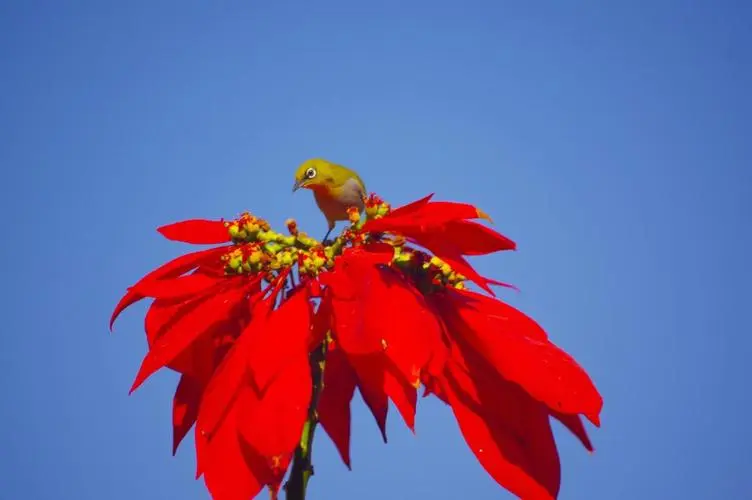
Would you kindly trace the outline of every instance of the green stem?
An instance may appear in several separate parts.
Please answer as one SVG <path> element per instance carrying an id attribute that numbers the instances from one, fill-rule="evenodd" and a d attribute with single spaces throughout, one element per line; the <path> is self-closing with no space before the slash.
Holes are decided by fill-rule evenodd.
<path id="1" fill-rule="evenodd" d="M 315 430 L 318 423 L 317 405 L 324 384 L 323 380 L 327 343 L 326 339 L 320 346 L 311 353 L 310 360 L 312 379 L 312 399 L 309 407 L 308 418 L 304 426 L 299 445 L 296 450 L 290 476 L 285 486 L 286 500 L 305 500 L 307 487 L 310 477 L 314 474 L 312 462 L 312 452 Z"/>

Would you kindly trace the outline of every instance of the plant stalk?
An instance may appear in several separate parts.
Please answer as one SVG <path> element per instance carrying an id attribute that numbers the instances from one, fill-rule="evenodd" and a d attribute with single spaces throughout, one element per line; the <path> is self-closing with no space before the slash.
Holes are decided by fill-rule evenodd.
<path id="1" fill-rule="evenodd" d="M 312 398 L 309 406 L 308 417 L 303 429 L 299 445 L 296 449 L 290 475 L 284 487 L 287 500 L 305 500 L 308 482 L 314 473 L 312 461 L 312 452 L 315 430 L 318 423 L 318 416 L 317 407 L 320 395 L 324 385 L 323 378 L 325 366 L 325 358 L 327 347 L 327 340 L 324 340 L 321 345 L 310 354 L 310 361 L 312 380 Z"/>

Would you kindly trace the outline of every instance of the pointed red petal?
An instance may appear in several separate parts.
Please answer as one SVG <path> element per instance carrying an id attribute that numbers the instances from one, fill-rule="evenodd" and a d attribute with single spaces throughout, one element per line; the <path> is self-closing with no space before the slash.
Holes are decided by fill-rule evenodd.
<path id="1" fill-rule="evenodd" d="M 186 273 L 199 266 L 202 262 L 207 261 L 217 257 L 227 250 L 225 247 L 218 247 L 190 253 L 176 258 L 166 263 L 149 273 L 139 280 L 136 284 L 129 288 L 125 295 L 116 306 L 110 318 L 110 330 L 119 315 L 129 306 L 145 298 L 138 290 L 140 286 L 149 281 L 158 279 L 173 278 Z"/>
<path id="2" fill-rule="evenodd" d="M 195 422 L 198 412 L 199 404 L 204 384 L 184 375 L 181 377 L 174 396 L 173 403 L 173 455 L 175 455 L 180 444 Z"/>
<path id="3" fill-rule="evenodd" d="M 214 500 L 249 500 L 257 496 L 271 476 L 263 460 L 244 449 L 235 425 L 223 425 L 217 432 L 210 441 L 197 430 L 196 435 L 197 471 L 197 477 L 203 474 L 205 483 L 211 495 Z M 237 410 L 234 406 L 228 409 L 231 417 L 229 421 L 235 422 L 237 418 Z"/>
<path id="4" fill-rule="evenodd" d="M 396 369 L 392 368 L 387 368 L 383 375 L 384 391 L 393 402 L 403 420 L 411 432 L 415 433 L 415 420 L 417 401 L 417 388 L 409 383 L 402 377 L 398 374 Z M 384 361 L 388 364 L 388 359 Z"/>
<path id="5" fill-rule="evenodd" d="M 389 264 L 394 256 L 394 247 L 385 243 L 373 243 L 347 249 L 335 261 L 334 270 L 320 275 L 318 279 L 321 284 L 332 289 L 333 295 L 341 299 L 352 299 L 354 294 L 363 288 L 363 276 L 378 266 Z"/>
<path id="6" fill-rule="evenodd" d="M 197 338 L 189 347 L 179 354 L 176 358 L 166 365 L 170 369 L 198 380 L 208 380 L 215 368 L 216 348 L 215 334 L 217 334 L 219 330 L 232 322 L 222 323 L 213 327 L 206 333 Z"/>
<path id="7" fill-rule="evenodd" d="M 350 406 L 357 382 L 356 376 L 341 349 L 335 346 L 330 348 L 326 356 L 326 361 L 324 373 L 324 387 L 319 399 L 317 409 L 321 426 L 335 445 L 345 465 L 351 470 L 350 451 L 351 413 Z"/>
<path id="8" fill-rule="evenodd" d="M 238 424 L 241 435 L 246 443 L 269 461 L 271 467 L 278 466 L 282 456 L 292 453 L 298 444 L 307 418 L 311 395 L 312 382 L 307 353 L 300 353 L 294 358 L 283 372 L 274 380 L 260 400 L 254 390 L 247 386 L 242 387 L 238 400 L 240 411 L 238 415 Z"/>
<path id="9" fill-rule="evenodd" d="M 467 326 L 477 332 L 494 331 L 486 335 L 497 337 L 501 331 L 535 340 L 548 340 L 548 336 L 541 326 L 531 318 L 517 309 L 495 298 L 489 297 L 472 291 L 471 290 L 448 290 L 443 294 L 435 294 L 430 296 L 430 300 L 438 306 L 438 311 L 443 313 L 445 311 L 456 312 Z"/>
<path id="10" fill-rule="evenodd" d="M 558 420 L 571 432 L 575 435 L 589 452 L 593 452 L 594 448 L 585 428 L 579 415 L 565 414 L 557 412 L 551 412 L 551 416 Z"/>
<path id="11" fill-rule="evenodd" d="M 393 401 L 401 416 L 410 430 L 414 433 L 415 414 L 417 399 L 417 389 L 406 381 L 399 373 L 387 357 L 382 353 L 360 355 L 348 355 L 348 359 L 358 378 L 358 386 L 365 401 L 375 418 L 382 432 L 382 436 L 386 442 L 385 425 L 389 398 Z"/>
<path id="12" fill-rule="evenodd" d="M 200 219 L 192 219 L 178 222 L 163 226 L 157 229 L 160 234 L 169 240 L 178 241 L 193 244 L 218 244 L 232 241 L 228 230 L 223 221 Z"/>
<path id="13" fill-rule="evenodd" d="M 201 403 L 197 420 L 197 427 L 201 433 L 207 436 L 211 436 L 225 419 L 228 410 L 237 396 L 239 388 L 246 379 L 249 348 L 254 338 L 259 335 L 265 329 L 270 304 L 265 301 L 256 301 L 249 323 L 216 369 L 205 390 Z"/>
<path id="14" fill-rule="evenodd" d="M 547 413 L 542 405 L 531 398 L 517 386 L 493 375 L 489 368 L 482 369 L 484 361 L 476 357 L 467 359 L 466 364 L 474 372 L 472 376 L 456 365 L 450 368 L 449 375 L 444 388 L 463 435 L 471 449 L 485 470 L 501 485 L 520 498 L 553 500 L 557 497 L 560 484 L 560 463 Z"/>
<path id="15" fill-rule="evenodd" d="M 473 221 L 461 220 L 459 221 L 450 221 L 445 224 L 444 231 L 445 237 L 451 241 L 458 249 L 462 255 L 483 255 L 506 250 L 516 250 L 516 245 L 514 241 L 487 227 Z"/>
<path id="16" fill-rule="evenodd" d="M 228 319 L 233 309 L 237 307 L 247 292 L 243 287 L 236 287 L 206 298 L 189 314 L 181 316 L 175 323 L 156 340 L 147 354 L 130 391 L 131 393 L 135 390 L 152 374 L 173 360 L 199 337 L 215 325 Z"/>
<path id="17" fill-rule="evenodd" d="M 270 479 L 267 483 L 271 500 L 278 500 L 282 481 L 286 474 L 293 457 L 293 453 L 288 453 L 274 459 L 273 462 L 273 467 L 270 468 L 269 461 L 260 456 L 249 446 L 243 441 L 241 436 L 241 444 L 248 452 L 256 454 L 270 470 Z"/>
<path id="18" fill-rule="evenodd" d="M 304 282 L 308 290 L 309 295 L 314 298 L 320 298 L 322 295 L 322 289 L 321 284 L 318 279 L 310 279 Z"/>
<path id="19" fill-rule="evenodd" d="M 110 319 L 109 326 L 110 330 L 112 331 L 114 324 L 116 320 L 123 311 L 135 303 L 146 297 L 140 295 L 131 287 L 120 300 L 113 311 Z"/>
<path id="20" fill-rule="evenodd" d="M 518 497 L 528 499 L 553 500 L 558 497 L 529 475 L 515 460 L 522 460 L 523 452 L 516 448 L 514 438 L 510 436 L 501 437 L 494 434 L 499 432 L 467 405 L 463 401 L 453 390 L 447 389 L 448 398 L 463 435 L 474 454 L 485 470 L 502 486 Z M 496 441 L 502 441 L 501 445 Z"/>
<path id="21" fill-rule="evenodd" d="M 589 376 L 572 357 L 549 341 L 542 338 L 540 325 L 514 308 L 507 306 L 504 314 L 498 314 L 502 308 L 499 304 L 491 310 L 482 312 L 467 306 L 465 298 L 477 298 L 481 296 L 470 291 L 448 290 L 445 294 L 436 294 L 432 297 L 451 333 L 466 340 L 476 351 L 484 356 L 504 378 L 519 384 L 533 397 L 559 412 L 585 415 L 594 425 L 599 426 L 599 414 L 602 408 L 603 401 Z"/>
<path id="22" fill-rule="evenodd" d="M 436 201 L 426 205 L 422 211 L 422 216 L 424 220 L 433 223 L 444 223 L 468 219 L 484 219 L 491 220 L 486 214 L 475 206 L 471 204 L 459 202 L 441 201 Z"/>
<path id="23" fill-rule="evenodd" d="M 389 270 L 367 265 L 361 266 L 354 262 L 346 268 L 342 279 L 348 280 L 346 291 L 338 295 L 339 289 L 337 284 L 332 285 L 331 300 L 334 320 L 332 332 L 340 347 L 346 354 L 358 377 L 362 395 L 377 421 L 385 437 L 384 426 L 386 415 L 387 396 L 394 402 L 408 426 L 414 430 L 414 419 L 420 371 L 429 361 L 441 334 L 437 320 L 420 295 L 413 290 L 396 274 Z"/>
<path id="24" fill-rule="evenodd" d="M 427 204 L 431 200 L 435 193 L 431 193 L 425 197 L 402 206 L 392 209 L 389 214 L 390 217 L 401 217 L 419 210 Z"/>
<path id="25" fill-rule="evenodd" d="M 492 285 L 499 286 L 515 290 L 515 291 L 519 291 L 519 288 L 515 285 L 499 281 L 489 278 L 484 278 L 484 279 L 488 284 Z"/>
<path id="26" fill-rule="evenodd" d="M 379 339 L 380 346 L 402 376 L 408 385 L 418 386 L 421 371 L 426 366 L 441 342 L 441 331 L 438 319 L 427 303 L 425 297 L 410 285 L 404 277 L 391 269 L 373 269 L 380 279 L 370 279 L 367 298 L 361 299 L 365 302 L 363 323 L 364 339 Z"/>
<path id="27" fill-rule="evenodd" d="M 369 357 L 371 358 L 376 355 L 368 355 L 348 356 L 348 361 L 358 376 L 358 390 L 364 402 L 371 412 L 375 419 L 385 444 L 387 441 L 386 428 L 386 424 L 388 413 L 388 397 L 384 388 L 383 379 L 371 380 L 361 377 L 360 371 L 364 372 L 366 376 L 370 373 L 367 365 Z M 362 361 L 366 366 L 358 371 L 358 366 Z"/>
<path id="28" fill-rule="evenodd" d="M 202 295 L 209 292 L 228 278 L 219 278 L 200 273 L 169 279 L 152 280 L 141 285 L 138 289 L 140 294 L 145 297 L 149 297 L 165 299 L 173 299 L 193 297 L 197 298 Z"/>
<path id="29" fill-rule="evenodd" d="M 355 354 L 379 352 L 382 350 L 382 339 L 376 331 L 367 327 L 368 321 L 367 317 L 372 300 L 373 287 L 384 288 L 383 278 L 374 264 L 367 252 L 352 252 L 342 256 L 336 266 L 334 271 L 326 274 L 328 283 L 327 297 L 330 301 L 332 310 L 332 326 L 333 334 L 344 351 Z"/>
<path id="30" fill-rule="evenodd" d="M 444 386 L 445 382 L 444 377 L 435 377 L 424 373 L 421 378 L 424 389 L 423 398 L 433 395 L 443 402 L 448 405 L 449 403 L 447 396 L 444 390 Z"/>
<path id="31" fill-rule="evenodd" d="M 332 319 L 332 306 L 330 294 L 325 294 L 320 302 L 318 307 L 312 319 L 310 341 L 308 350 L 309 352 L 318 347 L 323 342 L 327 335 L 331 331 Z"/>
<path id="32" fill-rule="evenodd" d="M 426 231 L 435 230 L 447 222 L 455 220 L 473 219 L 487 216 L 471 204 L 443 201 L 441 202 L 431 202 L 420 204 L 416 202 L 419 206 L 401 212 L 397 210 L 379 219 L 368 220 L 361 229 L 365 232 L 391 232 L 400 233 L 406 236 Z"/>
<path id="33" fill-rule="evenodd" d="M 311 334 L 311 306 L 306 286 L 293 291 L 279 308 L 271 313 L 266 327 L 255 339 L 249 350 L 248 362 L 255 386 L 262 394 L 271 381 L 287 367 L 291 360 L 299 354 L 306 355 L 309 347 Z"/>
<path id="34" fill-rule="evenodd" d="M 181 315 L 187 313 L 198 305 L 198 302 L 193 303 L 181 301 L 178 302 L 166 299 L 155 299 L 148 309 L 144 321 L 144 327 L 149 348 L 150 348 L 158 337 Z"/>

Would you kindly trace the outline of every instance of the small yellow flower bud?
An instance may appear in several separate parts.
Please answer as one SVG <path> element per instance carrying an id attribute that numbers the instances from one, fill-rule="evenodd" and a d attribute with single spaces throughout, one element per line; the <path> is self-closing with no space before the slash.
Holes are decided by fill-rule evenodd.
<path id="1" fill-rule="evenodd" d="M 348 217 L 351 224 L 357 224 L 360 220 L 360 213 L 357 207 L 349 207 L 347 210 Z"/>
<path id="2" fill-rule="evenodd" d="M 293 262 L 293 257 L 291 252 L 284 252 L 280 254 L 280 260 L 283 265 L 287 267 L 292 265 L 294 261 Z"/>
<path id="3" fill-rule="evenodd" d="M 292 219 L 287 219 L 285 223 L 290 234 L 293 235 L 297 235 L 298 233 L 298 228 L 297 223 L 294 219 L 290 218 Z"/>

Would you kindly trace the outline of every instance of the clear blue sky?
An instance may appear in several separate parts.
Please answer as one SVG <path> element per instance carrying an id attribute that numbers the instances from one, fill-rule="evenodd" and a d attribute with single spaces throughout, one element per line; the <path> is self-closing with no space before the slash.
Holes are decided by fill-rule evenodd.
<path id="1" fill-rule="evenodd" d="M 176 374 L 161 372 L 131 397 L 126 394 L 144 353 L 143 304 L 127 313 L 109 336 L 106 319 L 123 291 L 146 271 L 189 248 L 159 239 L 155 226 L 190 217 L 231 217 L 248 208 L 278 224 L 291 215 L 312 232 L 326 229 L 307 192 L 291 195 L 293 169 L 307 157 L 322 156 L 358 169 L 371 189 L 397 205 L 436 191 L 438 198 L 474 202 L 494 217 L 498 229 L 519 242 L 519 252 L 473 260 L 481 272 L 520 286 L 521 293 L 502 292 L 502 297 L 536 318 L 590 372 L 605 399 L 602 430 L 589 428 L 597 450 L 591 457 L 556 423 L 563 468 L 562 499 L 581 500 L 742 498 L 751 496 L 748 364 L 752 350 L 749 321 L 752 73 L 752 3 L 690 0 L 546 2 L 474 1 L 286 2 L 16 1 L 0 4 L 0 207 L 3 213 L 3 344 L 0 350 L 0 497 L 10 500 L 207 499 L 202 481 L 194 481 L 193 440 L 171 457 L 170 405 Z M 448 408 L 426 399 L 419 408 L 415 437 L 391 414 L 388 445 L 382 444 L 375 424 L 357 398 L 353 434 L 353 472 L 347 472 L 324 435 L 317 441 L 311 499 L 511 499 L 484 472 L 465 445 Z"/>

